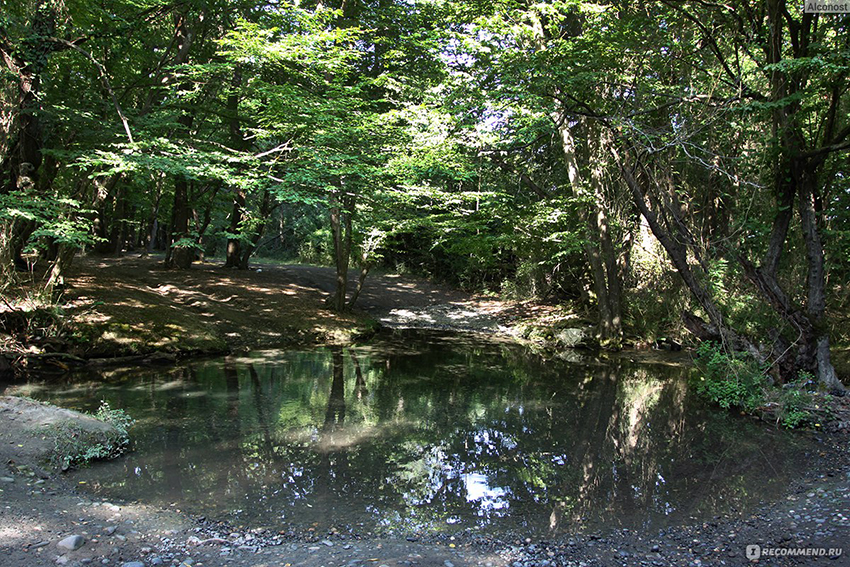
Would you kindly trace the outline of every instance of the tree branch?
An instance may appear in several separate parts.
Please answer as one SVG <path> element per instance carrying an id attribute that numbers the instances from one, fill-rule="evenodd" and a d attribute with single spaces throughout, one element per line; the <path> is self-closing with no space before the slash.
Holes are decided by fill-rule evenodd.
<path id="1" fill-rule="evenodd" d="M 130 143 L 134 142 L 128 121 L 123 111 L 113 90 L 104 67 L 91 53 L 81 48 L 74 42 L 59 38 L 51 37 L 47 40 L 74 50 L 80 53 L 92 62 L 98 70 L 101 81 L 111 98 L 117 113 L 123 125 L 126 134 Z"/>

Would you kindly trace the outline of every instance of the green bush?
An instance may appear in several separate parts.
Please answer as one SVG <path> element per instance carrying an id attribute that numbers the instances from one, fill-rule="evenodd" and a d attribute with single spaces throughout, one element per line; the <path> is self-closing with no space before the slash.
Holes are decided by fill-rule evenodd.
<path id="1" fill-rule="evenodd" d="M 698 393 L 725 408 L 738 408 L 750 413 L 763 406 L 765 399 L 765 387 L 767 383 L 763 367 L 750 357 L 741 353 L 731 353 L 724 351 L 720 345 L 710 342 L 705 342 L 698 347 L 696 363 L 701 373 L 696 382 L 696 389 Z"/>
<path id="2" fill-rule="evenodd" d="M 107 435 L 93 434 L 71 424 L 59 424 L 53 427 L 50 433 L 54 439 L 54 449 L 53 464 L 59 467 L 62 471 L 81 466 L 97 460 L 104 460 L 114 458 L 126 452 L 130 445 L 129 428 L 136 422 L 124 410 L 111 408 L 108 402 L 102 400 L 100 408 L 92 416 L 99 420 L 114 426 L 117 431 Z"/>
<path id="3" fill-rule="evenodd" d="M 797 381 L 786 384 L 781 388 L 770 388 L 765 368 L 751 357 L 741 353 L 728 353 L 715 343 L 708 342 L 700 345 L 697 351 L 696 364 L 700 374 L 695 383 L 697 393 L 724 408 L 736 408 L 748 413 L 758 413 L 762 418 L 771 420 L 789 429 L 814 425 L 819 427 L 819 422 L 828 421 L 831 417 L 826 394 L 817 394 L 807 390 L 817 385 L 814 377 L 804 371 L 800 373 Z"/>
<path id="4" fill-rule="evenodd" d="M 779 404 L 779 418 L 783 426 L 790 429 L 803 426 L 813 422 L 813 416 L 809 409 L 813 403 L 813 398 L 812 394 L 796 388 L 792 388 L 783 392 Z"/>

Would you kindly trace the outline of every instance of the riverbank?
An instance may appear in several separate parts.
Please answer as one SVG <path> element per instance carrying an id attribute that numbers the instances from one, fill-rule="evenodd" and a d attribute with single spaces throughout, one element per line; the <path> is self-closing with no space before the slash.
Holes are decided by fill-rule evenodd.
<path id="1" fill-rule="evenodd" d="M 447 330 L 504 336 L 514 340 L 548 341 L 561 347 L 591 346 L 593 330 L 585 320 L 556 306 L 524 302 L 511 302 L 470 294 L 416 278 L 393 275 L 369 276 L 353 312 L 338 314 L 328 309 L 325 302 L 335 287 L 334 269 L 316 266 L 259 264 L 251 270 L 230 270 L 215 262 L 197 263 L 189 270 L 167 270 L 159 257 L 135 257 L 79 258 L 67 279 L 67 285 L 56 305 L 40 305 L 36 299 L 15 306 L 1 305 L 8 326 L 18 326 L 0 334 L 0 373 L 4 367 L 61 372 L 82 364 L 167 363 L 182 358 L 301 344 L 346 344 L 373 334 L 378 327 Z M 352 293 L 357 274 L 352 273 L 349 282 Z"/>
<path id="2" fill-rule="evenodd" d="M 800 435 L 814 437 L 819 450 L 811 455 L 807 474 L 791 483 L 784 498 L 754 510 L 729 512 L 706 522 L 693 521 L 663 531 L 625 530 L 585 533 L 578 528 L 547 540 L 474 535 L 464 532 L 396 539 L 342 530 L 273 533 L 218 523 L 216 518 L 189 517 L 176 506 L 160 508 L 132 502 L 103 502 L 88 496 L 61 474 L 39 468 L 37 452 L 13 422 L 2 424 L 0 475 L 3 512 L 0 516 L 0 556 L 9 567 L 40 565 L 220 566 L 389 567 L 536 567 L 749 565 L 745 547 L 824 549 L 842 549 L 850 532 L 850 459 L 845 435 L 801 431 Z M 534 338 L 534 320 L 560 327 L 567 339 L 584 323 L 548 306 L 509 303 L 465 294 L 409 278 L 382 275 L 371 279 L 361 298 L 364 311 L 340 316 L 325 309 L 323 301 L 334 284 L 330 270 L 307 266 L 263 266 L 251 272 L 230 271 L 213 264 L 201 264 L 186 272 L 162 270 L 155 259 L 83 259 L 71 279 L 61 307 L 72 324 L 34 345 L 33 363 L 60 373 L 77 364 L 128 362 L 169 362 L 177 358 L 291 344 L 347 342 L 375 331 L 375 320 L 388 327 L 425 327 Z M 783 557 L 761 561 L 769 565 L 824 565 L 824 557 Z M 83 546 L 73 550 L 60 547 L 59 542 L 76 535 Z M 845 553 L 830 564 L 843 564 L 850 550 Z M 639 359 L 653 354 L 646 352 L 627 354 Z"/>

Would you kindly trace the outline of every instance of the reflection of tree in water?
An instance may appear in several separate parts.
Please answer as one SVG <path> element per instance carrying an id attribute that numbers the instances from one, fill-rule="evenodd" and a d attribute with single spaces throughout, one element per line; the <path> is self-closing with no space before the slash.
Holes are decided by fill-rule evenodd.
<path id="1" fill-rule="evenodd" d="M 146 473 L 128 483 L 126 471 L 114 474 L 114 484 L 134 487 L 138 497 L 161 492 L 163 482 L 173 487 L 163 498 L 197 500 L 214 510 L 250 509 L 256 521 L 266 523 L 293 516 L 306 523 L 344 517 L 376 522 L 388 527 L 459 524 L 539 530 L 573 528 L 579 521 L 602 521 L 611 526 L 648 521 L 672 508 L 689 508 L 681 495 L 702 480 L 709 491 L 719 482 L 692 462 L 695 453 L 707 460 L 734 450 L 702 441 L 703 416 L 685 408 L 682 370 L 624 364 L 573 365 L 541 362 L 514 349 L 445 344 L 429 349 L 349 349 L 347 357 L 341 347 L 289 353 L 276 361 L 256 360 L 190 366 L 167 378 L 168 388 L 127 389 L 124 407 L 140 418 L 148 406 L 160 416 L 145 454 L 130 455 Z"/>
<path id="2" fill-rule="evenodd" d="M 357 357 L 352 349 L 349 349 L 349 353 L 355 373 L 355 395 L 358 401 L 363 401 L 364 396 L 368 396 L 369 393 L 362 370 Z"/>
<path id="3" fill-rule="evenodd" d="M 345 419 L 345 389 L 342 346 L 330 346 L 333 368 L 333 375 L 324 424 L 324 431 L 332 431 L 335 426 L 343 426 Z"/>
<path id="4" fill-rule="evenodd" d="M 604 518 L 607 525 L 621 526 L 637 517 L 666 512 L 666 491 L 658 459 L 667 454 L 663 443 L 677 437 L 669 435 L 680 428 L 683 409 L 680 398 L 674 395 L 664 403 L 659 403 L 667 392 L 681 392 L 682 382 L 670 376 L 665 380 L 650 375 L 645 368 L 627 369 L 619 365 L 600 369 L 585 386 L 592 395 L 583 396 L 577 417 L 586 429 L 573 454 L 579 475 L 575 489 L 567 488 L 550 516 L 550 529 L 557 530 L 565 518 L 571 524 Z"/>

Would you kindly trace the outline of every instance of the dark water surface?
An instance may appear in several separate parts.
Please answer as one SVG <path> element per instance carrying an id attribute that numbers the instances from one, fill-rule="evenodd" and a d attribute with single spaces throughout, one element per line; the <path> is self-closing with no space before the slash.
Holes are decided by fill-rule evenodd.
<path id="1" fill-rule="evenodd" d="M 125 457 L 72 473 L 72 478 L 103 499 L 138 500 L 251 527 L 344 528 L 388 532 L 463 530 L 542 535 L 601 528 L 654 528 L 751 507 L 778 496 L 805 464 L 806 447 L 796 438 L 742 418 L 704 407 L 688 394 L 688 369 L 683 365 L 634 363 L 627 360 L 577 362 L 545 361 L 516 346 L 479 342 L 458 336 L 395 336 L 379 338 L 367 346 L 257 352 L 243 357 L 203 361 L 174 368 L 146 368 L 75 377 L 62 382 L 33 383 L 15 390 L 67 407 L 95 411 L 101 399 L 126 410 L 139 421 L 132 431 L 136 450 Z"/>

